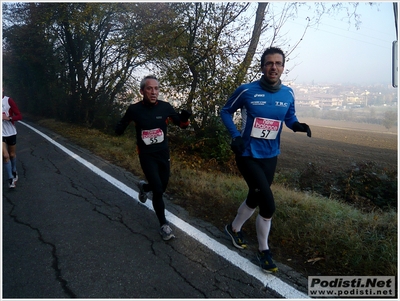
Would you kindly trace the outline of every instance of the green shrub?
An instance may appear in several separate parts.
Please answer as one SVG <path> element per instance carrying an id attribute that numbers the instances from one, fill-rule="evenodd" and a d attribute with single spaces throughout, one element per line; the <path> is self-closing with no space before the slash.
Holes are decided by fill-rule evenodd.
<path id="1" fill-rule="evenodd" d="M 361 196 L 370 200 L 377 206 L 381 208 L 391 207 L 392 208 L 397 208 L 397 172 L 393 170 L 382 169 L 372 162 L 363 162 L 355 164 L 348 172 L 347 177 L 342 180 L 344 191 L 343 197 L 347 199 Z"/>
<path id="2" fill-rule="evenodd" d="M 335 174 L 326 168 L 313 163 L 309 163 L 299 170 L 292 170 L 275 174 L 275 183 L 283 185 L 288 188 L 302 191 L 315 193 L 325 197 L 345 200 L 349 203 L 359 205 L 359 207 L 365 207 L 368 202 L 382 209 L 397 208 L 397 170 L 394 168 L 390 170 L 379 166 L 372 162 L 357 162 L 349 169 Z"/>

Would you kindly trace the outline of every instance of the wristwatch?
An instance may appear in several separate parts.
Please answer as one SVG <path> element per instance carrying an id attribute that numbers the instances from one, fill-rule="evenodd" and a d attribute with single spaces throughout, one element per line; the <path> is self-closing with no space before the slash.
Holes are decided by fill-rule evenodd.
<path id="1" fill-rule="evenodd" d="M 12 117 L 9 117 L 9 121 L 13 122 L 12 121 Z"/>

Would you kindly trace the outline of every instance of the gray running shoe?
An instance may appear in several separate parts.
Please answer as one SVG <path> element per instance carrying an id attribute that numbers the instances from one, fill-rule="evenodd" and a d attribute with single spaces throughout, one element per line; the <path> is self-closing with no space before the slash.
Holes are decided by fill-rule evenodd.
<path id="1" fill-rule="evenodd" d="M 165 224 L 160 228 L 159 232 L 162 237 L 164 241 L 170 240 L 170 239 L 175 237 L 170 226 L 167 224 Z"/>
<path id="2" fill-rule="evenodd" d="M 147 194 L 144 190 L 144 189 L 143 185 L 147 183 L 146 182 L 142 180 L 141 180 L 138 185 L 139 191 L 138 197 L 140 202 L 145 203 L 147 199 L 148 195 Z"/>

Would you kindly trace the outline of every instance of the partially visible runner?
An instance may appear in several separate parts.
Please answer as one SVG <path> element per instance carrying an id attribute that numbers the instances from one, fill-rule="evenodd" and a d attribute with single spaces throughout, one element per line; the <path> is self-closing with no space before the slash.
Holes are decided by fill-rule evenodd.
<path id="1" fill-rule="evenodd" d="M 260 80 L 242 85 L 234 91 L 221 111 L 221 117 L 232 138 L 231 147 L 235 154 L 236 163 L 247 184 L 249 189 L 247 197 L 238 209 L 237 214 L 233 222 L 225 226 L 225 230 L 232 240 L 233 245 L 240 249 L 248 247 L 241 231 L 243 225 L 253 214 L 258 205 L 259 213 L 256 219 L 256 228 L 258 243 L 258 252 L 257 257 L 262 269 L 267 272 L 275 272 L 279 269 L 272 260 L 268 239 L 271 226 L 271 219 L 275 211 L 275 201 L 270 187 L 274 178 L 277 162 L 277 158 L 280 153 L 280 139 L 283 123 L 295 132 L 306 132 L 307 136 L 311 137 L 311 131 L 308 125 L 304 123 L 299 123 L 295 113 L 295 103 L 294 94 L 291 88 L 281 84 L 280 78 L 284 69 L 285 55 L 281 49 L 270 46 L 263 54 L 261 58 L 261 70 L 263 74 Z M 233 120 L 233 114 L 240 108 L 241 112 L 241 119 L 242 129 L 238 130 Z"/>
<path id="2" fill-rule="evenodd" d="M 159 232 L 164 240 L 168 240 L 175 236 L 165 216 L 165 205 L 163 199 L 163 194 L 166 190 L 170 175 L 170 154 L 167 137 L 167 126 L 170 121 L 174 124 L 184 129 L 188 127 L 191 113 L 185 110 L 178 114 L 172 106 L 167 102 L 158 100 L 159 92 L 159 82 L 155 76 L 150 75 L 145 77 L 140 84 L 140 92 L 143 96 L 143 100 L 129 106 L 125 114 L 116 126 L 115 131 L 116 135 L 122 135 L 129 124 L 134 121 L 136 131 L 137 149 L 139 156 L 141 167 L 148 182 L 140 181 L 138 185 L 139 189 L 139 200 L 144 203 L 147 201 L 147 193 L 151 191 L 153 195 L 152 201 L 155 212 L 160 224 L 160 228 Z"/>
<path id="3" fill-rule="evenodd" d="M 16 187 L 16 183 L 18 180 L 18 175 L 16 163 L 17 158 L 16 153 L 16 145 L 17 131 L 15 125 L 16 121 L 22 120 L 22 116 L 14 100 L 9 97 L 4 95 L 4 90 L 3 88 L 2 111 L 2 129 L 3 165 L 6 171 L 8 179 L 8 186 L 11 190 Z"/>

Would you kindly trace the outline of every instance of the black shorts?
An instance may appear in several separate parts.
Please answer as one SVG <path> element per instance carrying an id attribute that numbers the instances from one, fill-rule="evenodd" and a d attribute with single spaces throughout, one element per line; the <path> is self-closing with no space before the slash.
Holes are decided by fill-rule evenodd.
<path id="1" fill-rule="evenodd" d="M 3 137 L 2 136 L 2 141 L 6 143 L 8 145 L 16 145 L 16 136 L 18 135 L 11 135 L 13 136 Z"/>

